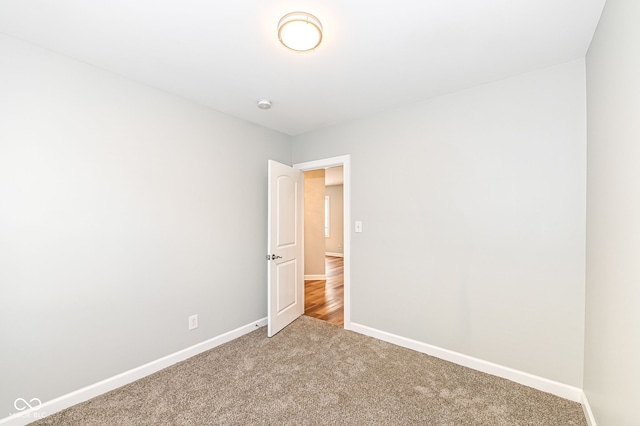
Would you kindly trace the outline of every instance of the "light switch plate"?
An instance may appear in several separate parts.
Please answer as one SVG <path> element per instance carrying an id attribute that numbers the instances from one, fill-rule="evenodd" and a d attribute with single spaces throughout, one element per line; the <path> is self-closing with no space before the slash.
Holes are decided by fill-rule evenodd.
<path id="1" fill-rule="evenodd" d="M 357 233 L 361 233 L 362 231 L 362 221 L 355 221 L 355 232 Z"/>
<path id="2" fill-rule="evenodd" d="M 198 315 L 196 314 L 188 317 L 188 330 L 192 330 L 198 327 Z"/>

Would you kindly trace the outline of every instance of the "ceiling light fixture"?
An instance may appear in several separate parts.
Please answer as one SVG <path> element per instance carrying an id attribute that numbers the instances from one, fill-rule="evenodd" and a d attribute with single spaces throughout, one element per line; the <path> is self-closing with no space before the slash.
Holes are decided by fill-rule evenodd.
<path id="1" fill-rule="evenodd" d="M 321 43 L 323 32 L 321 23 L 316 17 L 308 13 L 302 12 L 292 12 L 282 17 L 278 24 L 278 38 L 284 46 L 292 50 L 301 52 L 312 51 Z"/>

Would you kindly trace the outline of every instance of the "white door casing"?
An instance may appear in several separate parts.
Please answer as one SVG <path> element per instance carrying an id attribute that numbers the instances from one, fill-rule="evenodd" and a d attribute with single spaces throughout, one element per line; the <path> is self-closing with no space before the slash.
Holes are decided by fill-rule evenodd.
<path id="1" fill-rule="evenodd" d="M 273 336 L 304 313 L 303 242 L 303 175 L 301 171 L 274 161 L 268 160 L 268 249 L 267 259 L 268 263 L 268 337 Z"/>

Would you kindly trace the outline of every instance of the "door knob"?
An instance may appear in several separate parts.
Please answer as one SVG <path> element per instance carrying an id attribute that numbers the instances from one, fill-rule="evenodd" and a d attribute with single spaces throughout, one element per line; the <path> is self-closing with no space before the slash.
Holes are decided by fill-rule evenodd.
<path id="1" fill-rule="evenodd" d="M 281 259 L 282 257 L 283 256 L 278 256 L 274 254 L 271 255 L 271 260 Z"/>

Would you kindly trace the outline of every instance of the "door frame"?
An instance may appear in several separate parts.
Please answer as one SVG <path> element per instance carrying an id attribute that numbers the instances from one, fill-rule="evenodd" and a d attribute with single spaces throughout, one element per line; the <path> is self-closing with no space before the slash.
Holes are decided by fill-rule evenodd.
<path id="1" fill-rule="evenodd" d="M 308 171 L 339 166 L 343 166 L 343 213 L 344 263 L 344 329 L 351 330 L 351 297 L 350 286 L 351 282 L 350 278 L 351 264 L 351 229 L 350 225 L 351 221 L 351 186 L 350 155 L 345 155 L 300 163 L 293 164 L 293 167 L 302 171 Z"/>

